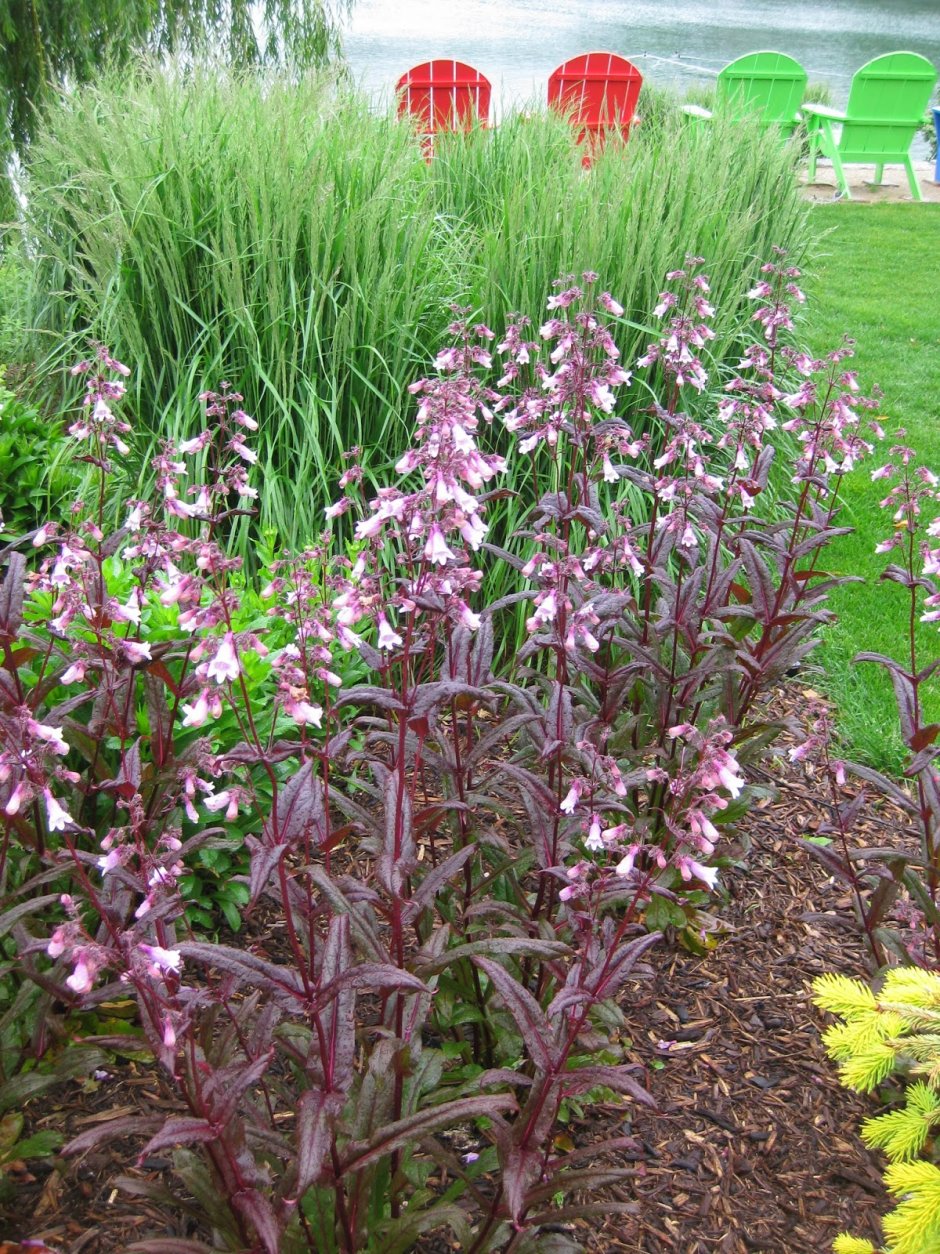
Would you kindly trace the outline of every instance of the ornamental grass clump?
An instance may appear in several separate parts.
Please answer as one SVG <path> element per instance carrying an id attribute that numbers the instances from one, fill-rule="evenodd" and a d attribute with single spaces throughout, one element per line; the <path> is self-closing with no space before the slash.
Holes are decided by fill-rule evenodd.
<path id="1" fill-rule="evenodd" d="M 204 429 L 157 451 L 152 499 L 125 502 L 119 531 L 108 530 L 110 475 L 128 440 L 127 369 L 104 349 L 78 367 L 87 395 L 72 429 L 97 484 L 68 527 L 44 526 L 8 548 L 0 601 L 0 800 L 7 860 L 26 849 L 39 865 L 0 919 L 17 939 L 21 971 L 40 987 L 49 1032 L 59 1005 L 93 1009 L 133 995 L 142 1047 L 150 1050 L 175 1113 L 98 1125 L 71 1141 L 71 1154 L 117 1134 L 147 1137 L 139 1156 L 169 1151 L 180 1189 L 133 1180 L 163 1206 L 191 1216 L 192 1240 L 150 1239 L 139 1250 L 409 1251 L 424 1233 L 445 1229 L 464 1251 L 577 1249 L 572 1222 L 624 1206 L 589 1196 L 628 1173 L 604 1163 L 625 1138 L 569 1150 L 553 1134 L 569 1103 L 651 1102 L 627 1046 L 630 998 L 664 932 L 704 945 L 702 908 L 720 888 L 726 829 L 749 801 L 746 762 L 777 734 L 764 697 L 811 648 L 831 581 L 818 564 L 835 527 L 840 480 L 866 448 L 865 409 L 839 352 L 814 362 L 785 343 L 798 273 L 777 256 L 752 292 L 761 339 L 748 347 L 716 413 L 691 418 L 689 407 L 709 394 L 705 357 L 714 311 L 700 257 L 672 270 L 653 316 L 661 324 L 633 369 L 658 371 L 647 418 L 663 432 L 658 456 L 623 414 L 635 380 L 616 343 L 623 308 L 591 272 L 557 283 L 539 333 L 517 317 L 500 337 L 456 308 L 434 374 L 411 384 L 416 426 L 390 482 L 374 486 L 351 449 L 327 521 L 346 516 L 354 541 L 340 548 L 326 532 L 312 548 L 276 557 L 264 595 L 269 614 L 244 621 L 238 562 L 224 542 L 256 502 L 255 422 L 230 386 L 204 396 Z M 248 829 L 242 945 L 194 931 L 180 886 L 194 859 Z M 790 426 L 800 446 L 789 499 L 762 520 L 776 424 Z M 512 478 L 530 487 L 512 552 L 491 541 L 490 518 Z M 494 644 L 520 606 L 525 640 L 514 657 L 498 663 Z M 486 599 L 483 573 L 495 564 L 512 573 L 505 596 Z M 498 423 L 515 444 L 504 457 L 483 436 Z M 780 370 L 804 376 L 796 391 L 782 392 Z M 492 387 L 494 345 L 503 377 Z"/>
<path id="2" fill-rule="evenodd" d="M 236 532 L 238 551 L 249 560 L 259 529 L 276 528 L 281 542 L 297 550 L 314 541 L 346 448 L 359 445 L 373 487 L 384 483 L 411 427 L 409 384 L 421 375 L 445 332 L 448 300 L 471 304 L 495 328 L 511 309 L 537 320 L 552 280 L 560 273 L 599 270 L 628 313 L 617 334 L 630 360 L 640 351 L 661 276 L 687 252 L 708 253 L 719 310 L 712 356 L 725 365 L 736 358 L 747 318 L 742 272 L 751 273 L 776 242 L 802 258 L 814 237 L 795 177 L 795 152 L 767 142 L 756 125 L 717 120 L 707 128 L 690 127 L 676 111 L 604 150 L 586 175 L 572 128 L 552 110 L 504 118 L 497 128 L 437 137 L 429 166 L 408 120 L 376 114 L 365 99 L 331 77 L 214 73 L 191 67 L 141 65 L 131 76 L 111 74 L 50 104 L 30 156 L 24 236 L 29 254 L 26 355 L 45 401 L 60 404 L 59 379 L 92 334 L 135 365 L 135 436 L 125 492 L 137 495 L 162 435 L 185 439 L 197 430 L 196 394 L 229 377 L 260 426 L 255 446 L 265 484 L 257 527 Z M 508 497 L 490 512 L 503 534 L 522 525 Z"/>

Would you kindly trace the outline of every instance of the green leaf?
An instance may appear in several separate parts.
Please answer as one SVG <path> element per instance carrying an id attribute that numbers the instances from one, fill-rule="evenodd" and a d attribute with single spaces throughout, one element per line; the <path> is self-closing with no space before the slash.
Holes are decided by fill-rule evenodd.
<path id="1" fill-rule="evenodd" d="M 657 895 L 652 898 L 645 912 L 645 924 L 650 931 L 663 931 L 670 926 L 678 928 L 684 927 L 687 921 L 685 911 L 676 904 L 661 896 Z"/>
<path id="2" fill-rule="evenodd" d="M 14 1147 L 17 1159 L 41 1158 L 48 1157 L 56 1153 L 64 1141 L 63 1135 L 57 1132 L 49 1130 L 43 1130 L 21 1141 Z"/>
<path id="3" fill-rule="evenodd" d="M 22 1130 L 24 1119 L 22 1113 L 10 1111 L 0 1119 L 0 1157 L 7 1158 L 12 1148 L 16 1143 Z"/>
<path id="4" fill-rule="evenodd" d="M 219 904 L 221 910 L 232 931 L 238 932 L 242 925 L 242 919 L 241 914 L 237 906 L 232 902 L 228 900 L 220 899 Z"/>

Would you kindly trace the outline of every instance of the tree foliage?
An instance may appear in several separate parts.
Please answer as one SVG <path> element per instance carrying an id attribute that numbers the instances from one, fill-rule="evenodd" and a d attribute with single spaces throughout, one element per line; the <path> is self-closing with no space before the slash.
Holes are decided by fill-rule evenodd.
<path id="1" fill-rule="evenodd" d="M 209 53 L 237 66 L 274 62 L 308 65 L 324 63 L 339 48 L 338 19 L 352 0 L 0 0 L 0 123 L 0 157 L 24 152 L 34 134 L 38 108 L 50 87 L 89 82 L 105 62 L 123 64 L 142 51 L 158 55 L 175 52 L 197 55 Z"/>

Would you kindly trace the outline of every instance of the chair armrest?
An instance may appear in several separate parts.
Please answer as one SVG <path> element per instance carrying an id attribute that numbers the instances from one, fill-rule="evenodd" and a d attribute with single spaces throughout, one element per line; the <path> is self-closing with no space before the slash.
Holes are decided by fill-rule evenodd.
<path id="1" fill-rule="evenodd" d="M 804 115 L 815 116 L 826 119 L 839 122 L 843 122 L 847 121 L 846 115 L 839 111 L 820 104 L 809 103 L 805 103 L 801 105 L 801 110 Z"/>
<path id="2" fill-rule="evenodd" d="M 712 113 L 708 110 L 699 106 L 688 104 L 682 105 L 682 112 L 688 116 L 703 119 L 711 119 Z"/>

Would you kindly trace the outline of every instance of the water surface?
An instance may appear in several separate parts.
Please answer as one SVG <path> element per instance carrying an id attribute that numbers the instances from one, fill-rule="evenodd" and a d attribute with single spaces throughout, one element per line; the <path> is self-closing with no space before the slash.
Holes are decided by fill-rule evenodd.
<path id="1" fill-rule="evenodd" d="M 904 49 L 921 53 L 940 66 L 940 0 L 602 0 L 384 0 L 356 0 L 344 41 L 353 72 L 366 89 L 378 95 L 390 93 L 397 78 L 413 64 L 439 56 L 465 59 L 492 79 L 497 112 L 516 102 L 543 99 L 548 75 L 564 59 L 593 48 L 620 52 L 635 62 L 652 83 L 680 88 L 707 82 L 726 62 L 752 50 L 769 49 L 790 53 L 808 69 L 810 80 L 827 82 L 838 105 L 844 102 L 853 71 L 880 53 Z"/>

